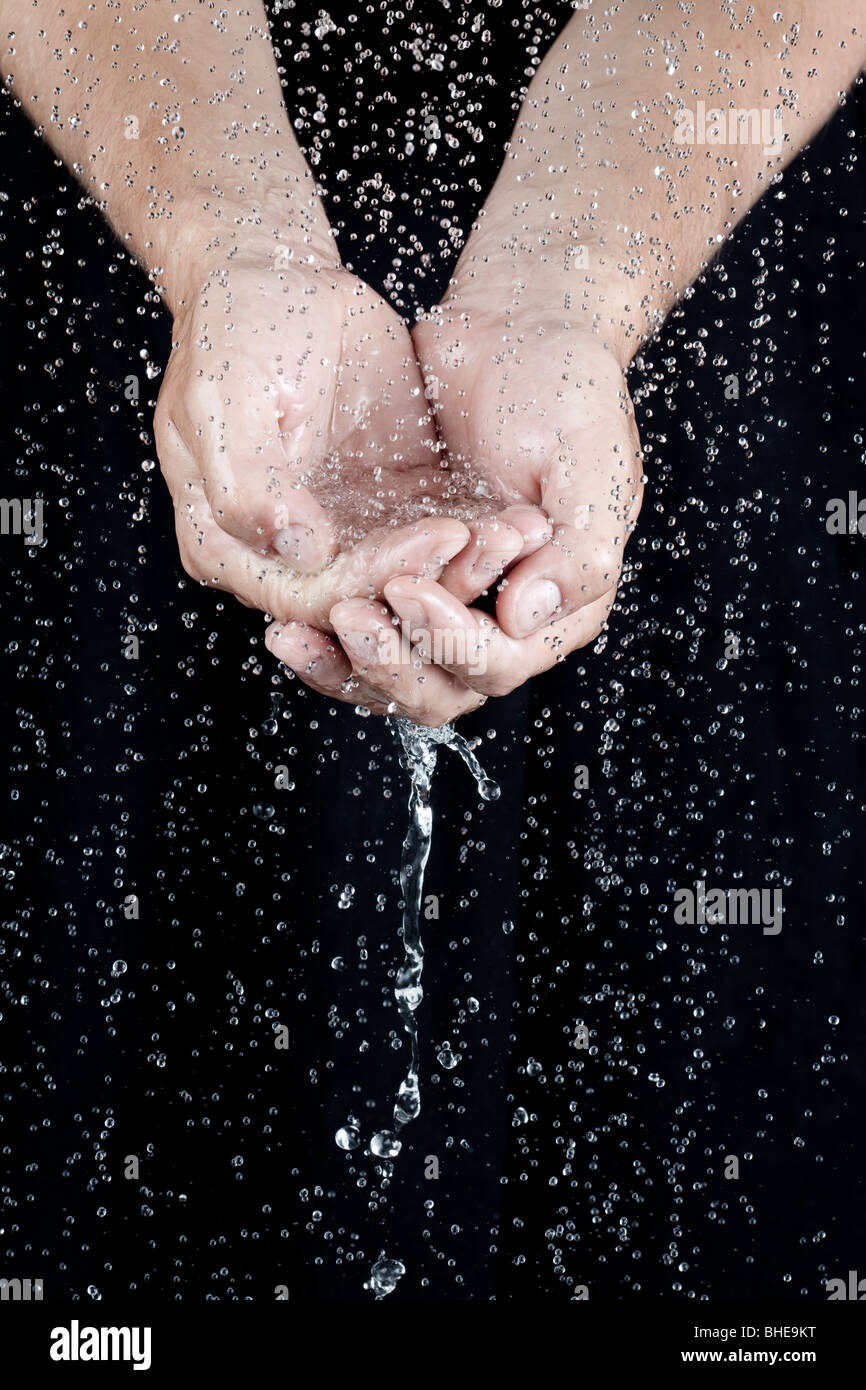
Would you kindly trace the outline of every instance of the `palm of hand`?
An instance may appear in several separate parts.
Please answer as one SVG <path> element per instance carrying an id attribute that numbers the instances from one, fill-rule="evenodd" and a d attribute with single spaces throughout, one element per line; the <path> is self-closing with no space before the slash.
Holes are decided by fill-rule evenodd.
<path id="1" fill-rule="evenodd" d="M 409 332 L 391 309 L 362 282 L 341 269 L 300 267 L 282 271 L 269 264 L 225 268 L 213 276 L 181 320 L 178 344 L 170 362 L 157 409 L 157 429 L 163 437 L 171 424 L 197 462 L 215 520 L 237 538 L 264 551 L 288 524 L 326 530 L 332 550 L 357 542 L 374 529 L 443 506 L 449 491 Z M 317 570 L 325 556 L 299 567 Z M 328 509 L 323 512 L 310 495 L 314 490 Z"/>
<path id="2" fill-rule="evenodd" d="M 550 542 L 514 567 L 497 603 L 497 616 L 507 632 L 520 638 L 551 620 L 600 601 L 610 606 L 621 570 L 624 545 L 636 519 L 641 499 L 641 451 L 625 377 L 612 353 L 586 332 L 567 328 L 561 316 L 505 316 L 480 309 L 457 312 L 445 305 L 439 315 L 416 325 L 413 337 L 428 379 L 435 379 L 438 425 L 453 459 L 471 458 L 474 469 L 505 502 L 520 501 L 542 509 L 554 527 Z M 547 612 L 534 607 L 537 584 L 555 584 L 560 598 Z"/>
<path id="3" fill-rule="evenodd" d="M 158 406 L 160 456 L 175 499 L 183 563 L 198 579 L 219 584 L 293 628 L 281 636 L 283 654 L 300 645 L 345 674 L 345 662 L 321 643 L 339 601 L 382 598 L 387 583 L 404 574 L 442 580 L 430 598 L 468 603 L 511 565 L 496 611 L 507 641 L 544 630 L 519 654 L 512 642 L 489 689 L 498 694 L 551 662 L 551 654 L 591 640 L 609 612 L 622 560 L 622 546 L 639 507 L 639 448 L 622 372 L 599 344 L 550 320 L 515 325 L 488 312 L 448 314 L 416 326 L 413 340 L 400 320 L 369 288 L 341 268 L 300 266 L 274 276 L 273 267 L 256 263 L 216 273 L 183 319 Z M 555 527 L 549 545 L 528 536 L 544 512 Z M 458 679 L 462 708 L 472 695 Z"/>
<path id="4" fill-rule="evenodd" d="M 485 509 L 444 467 L 411 337 L 402 322 L 366 285 L 341 268 L 303 265 L 282 270 L 262 260 L 220 268 L 186 309 L 176 325 L 176 343 L 157 404 L 156 431 L 161 464 L 175 502 L 178 539 L 184 567 L 196 579 L 228 589 L 247 605 L 262 608 L 283 620 L 303 620 L 328 630 L 328 611 L 338 600 L 359 595 L 377 596 L 396 572 L 436 573 L 470 539 L 466 526 L 445 519 Z M 417 522 L 438 513 L 440 521 Z"/>

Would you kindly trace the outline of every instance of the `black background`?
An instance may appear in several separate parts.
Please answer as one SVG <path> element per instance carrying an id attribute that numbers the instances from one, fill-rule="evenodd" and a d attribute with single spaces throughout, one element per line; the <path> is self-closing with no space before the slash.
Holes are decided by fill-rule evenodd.
<path id="1" fill-rule="evenodd" d="M 283 681 L 263 645 L 257 616 L 187 581 L 175 552 L 170 501 L 153 461 L 150 407 L 170 343 L 168 320 L 137 271 L 9 100 L 0 109 L 0 304 L 3 358 L 0 422 L 5 496 L 45 497 L 45 545 L 2 537 L 2 1074 L 2 1276 L 43 1277 L 48 1297 L 249 1298 L 361 1300 L 371 1263 L 383 1252 L 408 1268 L 391 1300 L 569 1299 L 582 1284 L 595 1296 L 824 1297 L 824 1281 L 866 1265 L 863 1243 L 863 808 L 861 536 L 828 536 L 824 503 L 865 485 L 863 466 L 863 89 L 761 203 L 632 372 L 650 486 L 607 639 L 465 723 L 504 795 L 483 809 L 461 764 L 441 757 L 428 891 L 440 896 L 440 921 L 428 922 L 422 1116 L 410 1129 L 385 1200 L 372 1158 L 338 1151 L 332 1134 L 353 1113 L 368 1136 L 385 1124 L 406 1057 L 392 1000 L 406 788 L 389 729 Z M 569 13 L 433 6 L 398 17 L 358 4 L 329 11 L 346 33 L 303 33 L 319 8 L 296 6 L 275 16 L 288 105 L 327 196 L 346 260 L 409 315 L 441 295 L 467 229 L 491 184 L 532 66 Z M 672 894 L 701 876 L 711 885 L 783 888 L 785 928 L 675 926 Z M 405 137 L 433 113 L 459 144 L 418 139 L 407 158 Z M 286 690 L 277 736 L 261 733 L 275 689 Z M 439 1067 L 435 1050 L 448 1038 L 463 1057 L 454 1072 Z M 277 764 L 288 765 L 295 789 L 274 791 Z M 128 628 L 140 637 L 139 661 L 122 657 Z M 123 397 L 130 373 L 142 381 L 139 408 Z M 571 1047 L 578 1023 L 590 1028 L 591 1052 Z M 574 792 L 575 764 L 588 765 L 590 790 Z M 274 1049 L 275 1024 L 290 1028 L 290 1050 Z M 741 657 L 724 660 L 727 631 L 739 636 Z M 725 1155 L 740 1157 L 740 1179 L 725 1180 Z M 128 893 L 140 897 L 138 921 L 122 914 Z M 141 1159 L 138 1181 L 123 1177 L 127 1155 Z M 439 1180 L 423 1178 L 427 1155 L 439 1158 Z M 356 888 L 351 908 L 337 908 L 344 884 Z"/>

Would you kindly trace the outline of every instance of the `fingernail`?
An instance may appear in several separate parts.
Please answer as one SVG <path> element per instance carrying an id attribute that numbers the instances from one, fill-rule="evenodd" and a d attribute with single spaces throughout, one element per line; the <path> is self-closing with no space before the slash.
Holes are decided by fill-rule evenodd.
<path id="1" fill-rule="evenodd" d="M 277 628 L 266 631 L 265 638 L 265 645 L 274 656 L 280 661 L 286 664 L 286 658 L 284 654 L 289 644 L 282 628 Z"/>
<path id="2" fill-rule="evenodd" d="M 410 628 L 427 628 L 427 614 L 422 604 L 415 598 L 404 598 L 402 594 L 395 594 L 388 600 L 395 611 L 404 623 L 408 624 Z"/>
<path id="3" fill-rule="evenodd" d="M 292 524 L 277 533 L 272 540 L 273 548 L 282 556 L 299 568 L 310 569 L 318 567 L 322 562 L 321 548 L 312 528 L 297 524 Z"/>
<path id="4" fill-rule="evenodd" d="M 361 629 L 338 629 L 337 635 L 343 648 L 353 661 L 357 661 L 361 663 L 369 662 L 375 659 L 376 649 L 375 639 L 369 631 Z"/>
<path id="5" fill-rule="evenodd" d="M 530 585 L 517 600 L 514 617 L 514 623 L 518 636 L 525 637 L 547 624 L 555 615 L 556 611 L 562 602 L 561 592 L 556 584 L 549 580 L 542 580 Z"/>

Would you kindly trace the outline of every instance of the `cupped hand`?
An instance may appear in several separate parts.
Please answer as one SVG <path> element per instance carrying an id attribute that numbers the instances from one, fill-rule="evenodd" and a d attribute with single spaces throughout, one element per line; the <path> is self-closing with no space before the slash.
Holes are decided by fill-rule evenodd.
<path id="1" fill-rule="evenodd" d="M 290 586 L 295 611 L 304 611 L 305 619 L 273 622 L 265 635 L 269 650 L 313 688 L 329 697 L 362 706 L 377 714 L 402 714 L 419 724 L 439 726 L 481 706 L 488 692 L 473 686 L 472 677 L 484 669 L 485 655 L 469 657 L 463 626 L 473 613 L 442 585 L 456 565 L 461 585 L 472 601 L 494 583 L 507 565 L 545 536 L 532 509 L 515 508 L 475 519 L 468 527 L 454 518 L 429 517 L 409 529 L 412 559 L 401 564 L 404 532 L 399 532 L 373 556 L 376 568 L 371 573 L 368 547 L 342 553 L 320 576 L 294 576 Z M 418 586 L 441 605 L 431 627 L 400 617 L 395 601 L 388 607 L 379 596 L 391 597 L 394 584 Z"/>
<path id="2" fill-rule="evenodd" d="M 399 318 L 361 281 L 319 253 L 303 252 L 295 258 L 277 243 L 272 248 L 241 249 L 211 269 L 201 287 L 187 296 L 175 319 L 173 351 L 158 400 L 155 423 L 160 461 L 175 502 L 180 553 L 189 572 L 209 582 L 218 561 L 223 583 L 245 601 L 257 604 L 257 588 L 250 592 L 247 575 L 250 554 L 307 573 L 319 572 L 343 548 L 357 545 L 374 532 L 440 509 L 447 491 L 435 433 L 409 334 Z M 186 523 L 192 505 L 196 526 Z"/>
<path id="3" fill-rule="evenodd" d="M 640 510 L 643 478 L 641 450 L 625 374 L 614 344 L 602 340 L 579 315 L 569 312 L 568 288 L 553 276 L 516 283 L 499 275 L 494 262 L 456 285 L 451 297 L 414 328 L 413 338 L 436 410 L 438 429 L 456 467 L 466 458 L 504 505 L 537 507 L 550 524 L 549 539 L 512 563 L 498 591 L 495 624 L 485 613 L 464 607 L 471 597 L 454 577 L 459 561 L 446 572 L 439 588 L 398 578 L 386 586 L 385 597 L 399 618 L 432 628 L 449 622 L 464 659 L 446 663 L 448 671 L 482 694 L 504 694 L 598 636 L 613 605 L 622 568 L 624 547 Z"/>
<path id="4" fill-rule="evenodd" d="M 317 254 L 282 260 L 276 249 L 241 253 L 211 269 L 201 288 L 188 296 L 175 321 L 174 348 L 156 408 L 156 434 L 161 465 L 174 500 L 177 536 L 183 565 L 194 579 L 222 589 L 279 620 L 268 641 L 280 657 L 316 684 L 312 644 L 341 665 L 336 697 L 381 704 L 376 691 L 345 682 L 353 672 L 333 643 L 332 611 L 338 602 L 381 600 L 386 582 L 399 575 L 435 580 L 458 554 L 463 586 L 476 598 L 512 559 L 543 539 L 534 514 L 493 503 L 468 469 L 456 473 L 445 465 L 408 330 L 394 312 L 360 280 Z M 440 673 L 423 679 L 405 711 L 440 723 L 480 701 L 456 679 Z M 398 700 L 406 680 L 389 692 L 386 706 Z"/>

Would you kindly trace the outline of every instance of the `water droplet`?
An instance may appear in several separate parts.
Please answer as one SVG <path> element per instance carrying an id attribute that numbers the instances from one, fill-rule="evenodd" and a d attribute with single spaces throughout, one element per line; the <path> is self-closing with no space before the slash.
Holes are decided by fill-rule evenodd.
<path id="1" fill-rule="evenodd" d="M 373 1154 L 378 1157 L 389 1158 L 395 1158 L 400 1152 L 402 1148 L 402 1143 L 392 1131 L 382 1131 L 375 1134 L 371 1140 L 370 1147 Z"/>
<path id="2" fill-rule="evenodd" d="M 449 1070 L 456 1068 L 461 1059 L 459 1055 L 454 1053 L 449 1043 L 444 1043 L 437 1053 L 437 1059 L 442 1067 Z"/>
<path id="3" fill-rule="evenodd" d="M 402 1262 L 398 1260 L 390 1260 L 383 1257 L 376 1262 L 372 1268 L 369 1281 L 365 1285 L 366 1289 L 374 1293 L 377 1300 L 383 1298 L 393 1292 L 406 1270 Z"/>

